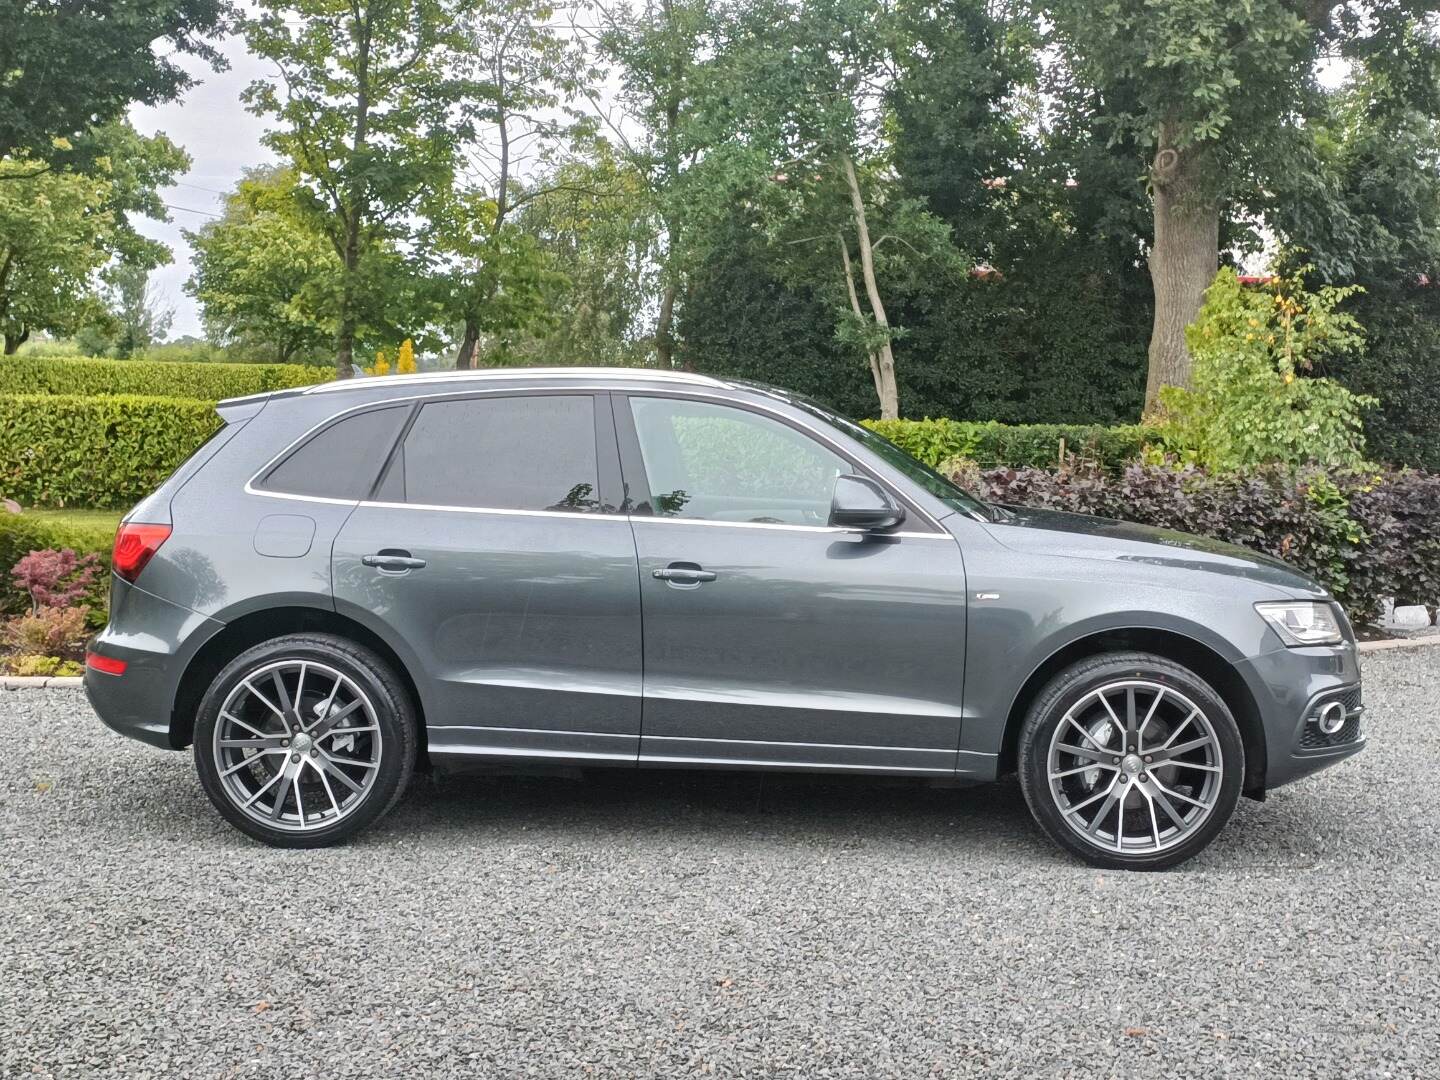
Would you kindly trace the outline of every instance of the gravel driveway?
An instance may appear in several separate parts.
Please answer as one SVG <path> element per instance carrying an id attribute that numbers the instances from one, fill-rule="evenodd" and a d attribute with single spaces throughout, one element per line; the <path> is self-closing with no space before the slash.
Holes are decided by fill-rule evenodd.
<path id="1" fill-rule="evenodd" d="M 876 782 L 713 774 L 607 774 L 594 779 L 422 780 L 387 821 L 347 849 L 303 853 L 264 849 L 223 824 L 203 797 L 188 756 L 150 749 L 105 731 L 74 690 L 0 692 L 0 989 L 0 1075 L 255 1076 L 834 1076 L 1073 1075 L 1434 1076 L 1440 1073 L 1440 730 L 1440 647 L 1367 657 L 1368 752 L 1256 804 L 1245 800 L 1214 847 L 1179 871 L 1153 876 L 1088 870 L 1052 847 L 1032 824 L 1014 783 L 950 792 Z"/>

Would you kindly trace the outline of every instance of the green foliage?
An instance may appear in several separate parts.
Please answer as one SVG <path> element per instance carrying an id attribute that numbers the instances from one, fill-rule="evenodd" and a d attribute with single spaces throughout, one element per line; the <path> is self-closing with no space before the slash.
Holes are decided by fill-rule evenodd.
<path id="1" fill-rule="evenodd" d="M 230 6 L 223 0 L 106 0 L 104 4 L 44 2 L 6 4 L 0 17 L 0 154 L 0 159 L 25 150 L 38 157 L 51 152 L 56 138 L 77 139 L 94 125 L 122 117 L 133 103 L 154 105 L 173 100 L 198 81 L 182 62 L 185 54 L 195 55 L 221 68 L 225 62 L 206 40 L 221 33 Z"/>
<path id="2" fill-rule="evenodd" d="M 110 396 L 8 395 L 0 398 L 0 495 L 26 505 L 107 507 L 132 505 L 159 486 L 181 462 L 214 432 L 221 422 L 211 402 L 120 394 Z"/>
<path id="3" fill-rule="evenodd" d="M 26 677 L 74 677 L 83 675 L 83 664 L 75 660 L 63 659 L 56 656 L 25 655 L 0 659 L 10 675 Z"/>
<path id="4" fill-rule="evenodd" d="M 916 420 L 865 420 L 862 424 L 893 442 L 924 463 L 936 468 L 958 457 L 984 466 L 1045 467 L 1059 464 L 1063 438 L 1066 458 L 1092 463 L 1104 468 L 1114 468 L 1139 458 L 1146 444 L 1155 435 L 1153 429 L 1137 425 L 1113 427 L 1053 424 L 1006 425 L 995 422 L 969 422 L 940 419 Z"/>
<path id="5" fill-rule="evenodd" d="M 94 274 L 105 262 L 116 225 L 107 206 L 113 187 L 105 177 L 53 171 L 30 177 L 37 165 L 28 159 L 13 161 L 0 159 L 0 330 L 7 352 L 12 352 L 35 331 L 68 334 L 100 307 L 94 288 Z"/>
<path id="6" fill-rule="evenodd" d="M 248 49 L 278 68 L 283 78 L 252 81 L 242 96 L 252 111 L 272 121 L 264 142 L 295 169 L 298 205 L 314 227 L 328 238 L 342 266 L 326 299 L 336 328 L 336 373 L 348 378 L 359 326 L 405 301 L 396 296 L 412 286 L 401 248 L 413 232 L 414 212 L 427 193 L 447 190 L 454 181 L 461 138 L 472 129 L 463 105 L 479 90 L 467 64 L 462 0 L 361 0 L 342 6 L 327 0 L 258 0 L 242 26 Z"/>
<path id="7" fill-rule="evenodd" d="M 1430 283 L 1389 282 L 1367 287 L 1367 292 L 1353 299 L 1349 308 L 1366 329 L 1365 351 L 1328 358 L 1316 367 L 1354 392 L 1379 398 L 1379 406 L 1368 411 L 1365 419 L 1366 447 L 1372 456 L 1382 461 L 1440 472 L 1440 439 L 1437 435 L 1437 405 L 1440 401 L 1440 287 Z"/>
<path id="8" fill-rule="evenodd" d="M 254 170 L 247 174 L 227 200 L 222 217 L 185 234 L 194 251 L 193 272 L 185 288 L 200 304 L 208 336 L 228 347 L 267 354 L 285 363 L 297 358 L 322 356 L 333 339 L 334 326 L 325 309 L 342 265 L 330 240 L 300 211 L 295 173 L 288 169 Z"/>
<path id="9" fill-rule="evenodd" d="M 1321 582 L 1347 609 L 1357 624 L 1376 620 L 1384 597 L 1395 597 L 1401 603 L 1440 604 L 1440 476 L 1420 472 L 1266 467 L 1216 474 L 1191 467 L 1180 469 L 1136 464 L 1115 475 L 1096 469 L 999 469 L 982 474 L 975 493 L 992 501 L 1098 515 L 1230 541 L 1289 561 Z"/>
<path id="10" fill-rule="evenodd" d="M 1160 395 L 1165 414 L 1162 437 L 1171 448 L 1212 469 L 1225 470 L 1268 463 L 1338 465 L 1358 465 L 1363 459 L 1362 410 L 1375 400 L 1356 395 L 1333 380 L 1306 376 L 1319 358 L 1359 351 L 1362 341 L 1359 324 L 1338 306 L 1357 290 L 1324 286 L 1316 293 L 1305 289 L 1302 274 L 1278 279 L 1265 288 L 1243 287 L 1233 269 L 1222 269 L 1206 293 L 1205 305 L 1186 334 L 1194 361 L 1194 390 L 1166 387 Z"/>
<path id="11" fill-rule="evenodd" d="M 22 356 L 0 359 L 0 394 L 133 395 L 192 399 L 211 402 L 267 391 L 320 383 L 331 377 L 329 369 L 298 365 L 210 363 L 187 363 L 145 360 L 120 361 L 84 358 L 33 358 Z"/>

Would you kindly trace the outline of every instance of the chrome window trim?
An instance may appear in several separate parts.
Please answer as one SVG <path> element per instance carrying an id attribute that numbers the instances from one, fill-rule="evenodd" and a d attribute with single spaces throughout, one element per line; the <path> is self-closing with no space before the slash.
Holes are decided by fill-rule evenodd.
<path id="1" fill-rule="evenodd" d="M 323 428 L 354 413 L 412 403 L 482 396 L 521 396 L 540 387 L 507 386 L 482 389 L 471 388 L 437 393 L 420 393 L 363 402 L 337 412 L 319 421 L 274 455 L 247 480 L 242 490 L 248 495 L 341 505 L 407 508 L 531 516 L 613 517 L 636 521 L 648 521 L 707 526 L 794 530 L 853 534 L 863 530 L 850 530 L 827 526 L 810 526 L 762 523 L 725 522 L 644 515 L 574 511 L 522 510 L 357 500 L 268 491 L 255 487 L 257 481 L 281 460 Z M 738 401 L 730 396 L 686 389 L 681 392 L 684 399 L 703 399 L 762 413 L 790 426 L 799 427 L 843 458 L 854 457 L 844 445 L 804 419 L 793 417 L 762 402 Z M 954 537 L 928 511 L 900 493 L 882 477 L 872 476 L 890 495 L 916 510 L 936 532 L 902 532 L 879 534 L 904 538 L 932 538 L 953 541 Z M 555 390 L 594 394 L 616 391 L 647 397 L 647 389 L 583 385 L 542 388 L 548 393 Z M 409 376 L 383 376 L 389 386 Z M 664 397 L 673 395 L 650 388 L 648 396 Z"/>

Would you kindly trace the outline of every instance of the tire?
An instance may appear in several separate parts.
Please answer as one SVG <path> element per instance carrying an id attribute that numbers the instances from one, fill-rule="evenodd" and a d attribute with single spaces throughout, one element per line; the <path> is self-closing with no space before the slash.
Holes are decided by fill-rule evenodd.
<path id="1" fill-rule="evenodd" d="M 1238 800 L 1244 781 L 1244 749 L 1236 721 L 1220 695 L 1194 672 L 1165 658 L 1145 653 L 1113 653 L 1085 659 L 1061 671 L 1039 692 L 1025 716 L 1018 745 L 1018 771 L 1023 793 L 1035 819 L 1057 844 L 1094 866 L 1130 870 L 1158 870 L 1176 866 L 1203 850 L 1225 826 Z"/>
<path id="2" fill-rule="evenodd" d="M 194 730 L 194 760 L 204 790 L 224 818 L 245 834 L 277 848 L 316 848 L 345 842 L 386 814 L 401 797 L 415 764 L 418 737 L 415 710 L 396 673 L 374 652 L 347 639 L 322 632 L 287 635 L 253 647 L 236 657 L 216 676 L 202 699 Z"/>

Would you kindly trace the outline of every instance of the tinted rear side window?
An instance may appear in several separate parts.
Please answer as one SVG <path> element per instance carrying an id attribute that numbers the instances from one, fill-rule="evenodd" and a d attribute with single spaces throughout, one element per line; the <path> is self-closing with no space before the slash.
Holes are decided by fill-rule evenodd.
<path id="1" fill-rule="evenodd" d="M 380 499 L 418 504 L 516 510 L 588 511 L 599 510 L 593 397 L 586 394 L 498 397 L 425 403 L 382 485 Z"/>
<path id="2" fill-rule="evenodd" d="M 365 499 L 410 410 L 410 406 L 394 406 L 359 413 L 335 422 L 312 437 L 268 473 L 259 486 L 263 490 L 293 494 L 352 500 Z"/>

